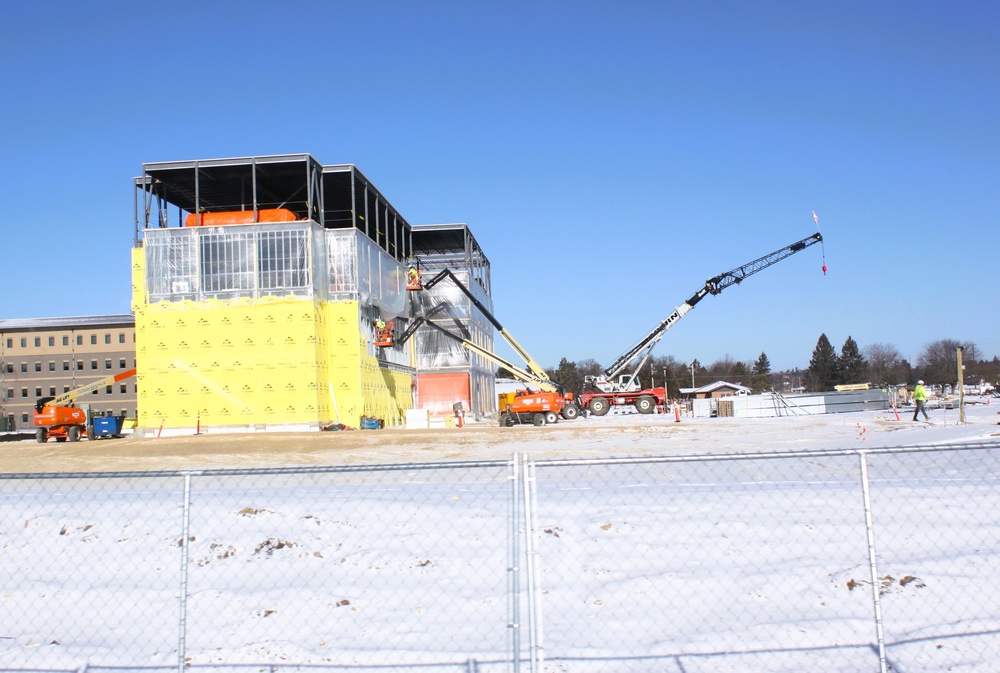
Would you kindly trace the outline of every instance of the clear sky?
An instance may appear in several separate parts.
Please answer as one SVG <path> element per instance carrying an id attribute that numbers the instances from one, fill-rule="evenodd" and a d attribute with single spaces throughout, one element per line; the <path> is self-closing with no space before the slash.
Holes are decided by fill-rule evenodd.
<path id="1" fill-rule="evenodd" d="M 944 338 L 972 341 L 989 357 L 1000 353 L 998 289 L 1000 153 L 1000 5 L 984 2 L 425 2 L 38 2 L 9 3 L 3 15 L 0 165 L 2 318 L 128 312 L 133 218 L 132 179 L 146 162 L 308 152 L 323 164 L 355 163 L 411 223 L 468 222 L 492 263 L 496 316 L 543 365 L 592 357 L 606 366 L 713 276 L 814 233 L 813 210 L 821 220 L 828 274 L 817 245 L 714 297 L 709 297 L 667 334 L 655 353 L 708 364 L 726 354 L 749 361 L 766 351 L 774 369 L 806 367 L 821 332 L 839 349 L 849 334 L 861 345 L 889 343 L 914 360 L 927 342 Z"/>

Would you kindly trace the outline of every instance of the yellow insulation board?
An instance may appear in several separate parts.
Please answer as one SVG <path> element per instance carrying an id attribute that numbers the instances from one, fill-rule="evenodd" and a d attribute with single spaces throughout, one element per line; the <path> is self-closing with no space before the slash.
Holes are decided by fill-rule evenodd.
<path id="1" fill-rule="evenodd" d="M 387 426 L 403 424 L 406 410 L 412 408 L 412 392 L 413 378 L 411 374 L 381 367 L 377 358 L 367 354 L 369 350 L 369 341 L 361 327 L 358 302 L 323 302 L 328 331 L 329 355 L 329 382 L 335 399 L 331 400 L 335 419 L 346 425 L 359 428 L 361 415 L 383 419 Z"/>
<path id="2" fill-rule="evenodd" d="M 377 358 L 368 355 L 367 337 L 362 335 L 359 302 L 317 302 L 310 298 L 286 297 L 218 301 L 145 303 L 143 249 L 133 250 L 133 307 L 136 319 L 136 341 L 139 395 L 139 426 L 146 428 L 172 428 L 224 426 L 303 425 L 314 427 L 333 421 L 358 428 L 362 414 L 383 419 L 386 425 L 401 425 L 407 409 L 412 407 L 412 375 L 380 367 Z"/>
<path id="3" fill-rule="evenodd" d="M 284 423 L 313 424 L 328 416 L 328 393 L 321 390 L 325 373 L 317 356 L 317 330 L 319 314 L 313 302 L 293 299 L 258 302 L 175 302 L 148 306 L 136 318 L 137 358 L 140 369 L 139 415 L 142 426 L 190 427 L 200 420 L 204 426 Z"/>

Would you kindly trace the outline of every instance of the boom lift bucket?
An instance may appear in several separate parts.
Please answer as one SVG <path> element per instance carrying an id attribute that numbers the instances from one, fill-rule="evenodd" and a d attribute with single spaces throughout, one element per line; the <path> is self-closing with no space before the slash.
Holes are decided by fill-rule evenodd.
<path id="1" fill-rule="evenodd" d="M 422 290 L 422 286 L 419 265 L 419 263 L 412 263 L 408 266 L 407 275 L 406 291 L 418 291 Z"/>
<path id="2" fill-rule="evenodd" d="M 382 348 L 392 347 L 394 344 L 394 322 L 389 322 L 380 328 L 376 325 L 375 346 Z"/>

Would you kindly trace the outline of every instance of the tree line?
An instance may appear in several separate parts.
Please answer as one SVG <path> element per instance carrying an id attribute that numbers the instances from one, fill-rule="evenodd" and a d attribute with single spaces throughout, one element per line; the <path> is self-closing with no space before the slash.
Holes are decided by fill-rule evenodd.
<path id="1" fill-rule="evenodd" d="M 727 354 L 706 367 L 696 359 L 689 363 L 680 362 L 672 355 L 651 357 L 639 371 L 638 375 L 643 387 L 665 387 L 669 398 L 679 397 L 681 388 L 697 388 L 720 380 L 747 386 L 755 394 L 767 392 L 830 391 L 837 385 L 867 383 L 879 386 L 904 384 L 911 385 L 920 378 L 929 384 L 955 384 L 958 378 L 955 349 L 962 346 L 966 385 L 982 380 L 996 384 L 1000 379 L 1000 360 L 996 356 L 989 360 L 980 359 L 976 344 L 950 339 L 942 339 L 926 344 L 914 363 L 909 362 L 893 344 L 877 343 L 861 348 L 850 335 L 837 353 L 825 333 L 820 335 L 806 370 L 795 369 L 772 372 L 768 357 L 763 351 L 755 361 L 739 361 Z M 578 394 L 584 391 L 584 377 L 603 373 L 603 367 L 593 358 L 573 362 L 563 357 L 556 368 L 545 369 L 550 378 L 570 392 Z M 497 371 L 498 377 L 510 377 L 510 373 L 502 368 Z"/>

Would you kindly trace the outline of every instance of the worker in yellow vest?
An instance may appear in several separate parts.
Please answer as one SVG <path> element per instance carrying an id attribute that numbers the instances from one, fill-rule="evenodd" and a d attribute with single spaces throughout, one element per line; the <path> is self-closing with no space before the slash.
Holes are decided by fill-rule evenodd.
<path id="1" fill-rule="evenodd" d="M 925 408 L 925 403 L 927 399 L 927 394 L 925 389 L 923 380 L 918 380 L 917 384 L 914 389 L 912 397 L 915 404 L 915 409 L 913 419 L 913 421 L 917 421 L 919 412 L 923 414 L 925 420 L 929 421 L 929 417 Z"/>

